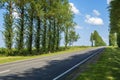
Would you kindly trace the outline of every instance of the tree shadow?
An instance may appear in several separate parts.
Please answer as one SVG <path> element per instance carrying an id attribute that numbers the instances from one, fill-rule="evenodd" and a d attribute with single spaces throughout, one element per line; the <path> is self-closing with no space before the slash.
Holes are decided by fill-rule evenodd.
<path id="1" fill-rule="evenodd" d="M 96 50 L 91 50 L 93 51 L 89 51 L 84 54 L 77 54 L 66 59 L 62 60 L 55 60 L 47 61 L 47 65 L 43 66 L 45 67 L 37 68 L 32 68 L 27 70 L 23 72 L 17 72 L 14 74 L 12 74 L 4 76 L 0 76 L 0 80 L 51 80 L 65 71 L 69 69 L 73 66 L 80 62 L 80 61 L 84 59 L 90 55 L 94 52 L 98 51 Z"/>

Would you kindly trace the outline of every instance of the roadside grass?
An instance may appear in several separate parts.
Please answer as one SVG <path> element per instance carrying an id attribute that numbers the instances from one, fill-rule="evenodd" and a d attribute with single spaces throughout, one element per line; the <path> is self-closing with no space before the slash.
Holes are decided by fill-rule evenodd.
<path id="1" fill-rule="evenodd" d="M 32 55 L 28 56 L 0 56 L 0 64 L 12 62 L 16 61 L 25 60 L 29 59 L 40 58 L 48 56 L 58 55 L 61 54 L 65 54 L 73 52 L 81 51 L 84 50 L 92 48 L 90 47 L 81 47 L 75 46 L 77 47 L 69 47 L 68 49 L 61 51 L 60 51 L 53 53 L 49 53 L 37 55 L 31 56 Z"/>
<path id="2" fill-rule="evenodd" d="M 106 48 L 102 55 L 100 57 L 99 61 L 96 62 L 98 63 L 90 65 L 87 71 L 84 72 L 79 75 L 76 79 L 77 80 L 120 80 L 120 48 L 117 48 L 110 47 Z"/>

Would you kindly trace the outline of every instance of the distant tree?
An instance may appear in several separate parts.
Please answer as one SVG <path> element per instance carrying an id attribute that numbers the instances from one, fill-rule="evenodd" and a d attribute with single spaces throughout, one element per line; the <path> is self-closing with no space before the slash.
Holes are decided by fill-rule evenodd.
<path id="1" fill-rule="evenodd" d="M 69 33 L 68 37 L 69 35 L 69 45 L 73 45 L 73 43 L 77 41 L 80 37 L 79 38 L 79 34 L 75 34 L 77 33 L 73 30 L 70 30 Z"/>
<path id="2" fill-rule="evenodd" d="M 101 37 L 95 29 L 93 39 L 95 42 L 95 46 L 106 46 L 106 44 Z"/>
<path id="3" fill-rule="evenodd" d="M 92 32 L 90 38 L 92 48 L 94 45 L 94 36 L 93 38 L 94 34 Z"/>

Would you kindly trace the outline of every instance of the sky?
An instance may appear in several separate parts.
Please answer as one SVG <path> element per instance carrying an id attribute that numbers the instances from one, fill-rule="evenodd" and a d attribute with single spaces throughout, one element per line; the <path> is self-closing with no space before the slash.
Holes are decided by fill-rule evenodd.
<path id="1" fill-rule="evenodd" d="M 95 31 L 93 30 L 97 30 L 100 35 L 107 44 L 109 43 L 109 37 L 108 39 L 109 33 L 109 16 L 108 7 L 111 0 L 69 0 L 70 4 L 72 7 L 72 9 L 71 9 L 75 15 L 74 21 L 78 24 L 74 27 L 76 28 L 76 32 L 80 35 L 80 39 L 76 42 L 75 41 L 74 45 L 89 45 L 89 46 L 91 45 L 90 38 L 91 33 Z"/>
<path id="2" fill-rule="evenodd" d="M 74 21 L 78 24 L 75 27 L 76 32 L 80 35 L 80 39 L 72 45 L 82 46 L 86 46 L 89 45 L 89 46 L 91 45 L 90 38 L 91 33 L 95 30 L 97 30 L 100 35 L 107 44 L 109 43 L 109 38 L 108 40 L 109 32 L 109 14 L 108 10 L 107 6 L 108 7 L 111 0 L 69 0 L 69 4 L 71 5 L 71 10 L 73 11 L 74 15 Z M 5 47 L 5 46 L 2 33 L 1 31 L 3 31 L 3 15 L 4 11 L 2 10 L 0 10 L 0 47 Z M 65 42 L 61 42 L 61 45 L 65 44 L 63 43 Z"/>

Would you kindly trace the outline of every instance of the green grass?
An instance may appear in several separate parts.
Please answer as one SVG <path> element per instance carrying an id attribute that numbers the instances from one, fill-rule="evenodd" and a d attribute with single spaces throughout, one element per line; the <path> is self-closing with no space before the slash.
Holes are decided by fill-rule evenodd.
<path id="1" fill-rule="evenodd" d="M 76 80 L 120 80 L 120 49 L 111 47 L 110 47 L 106 48 L 106 49 L 100 57 L 99 61 L 95 64 L 90 65 L 89 69 L 80 75 Z"/>
<path id="2" fill-rule="evenodd" d="M 79 51 L 84 50 L 89 48 L 91 47 L 69 47 L 71 48 L 64 50 L 66 51 L 61 51 L 53 53 L 45 54 L 38 55 L 30 56 L 0 56 L 0 64 L 11 62 L 22 60 L 31 59 L 36 58 L 40 58 L 38 57 L 42 58 L 40 57 L 50 56 L 62 54 L 67 54 L 67 53 Z"/>

